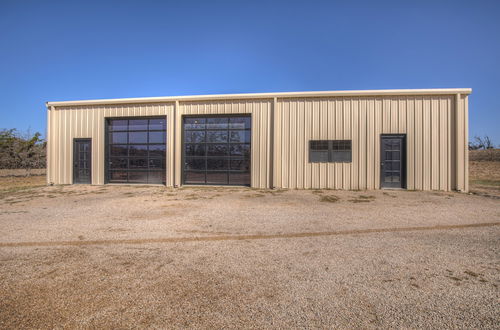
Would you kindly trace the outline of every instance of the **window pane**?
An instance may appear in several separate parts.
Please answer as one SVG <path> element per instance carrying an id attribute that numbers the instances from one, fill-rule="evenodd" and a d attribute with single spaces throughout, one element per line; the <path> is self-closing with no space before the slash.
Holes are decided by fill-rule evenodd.
<path id="1" fill-rule="evenodd" d="M 230 142 L 236 142 L 247 143 L 251 142 L 250 139 L 250 131 L 248 130 L 244 131 L 230 131 Z"/>
<path id="2" fill-rule="evenodd" d="M 149 122 L 149 130 L 166 130 L 166 119 L 150 119 Z"/>
<path id="3" fill-rule="evenodd" d="M 109 143 L 113 144 L 122 143 L 127 143 L 127 133 L 125 132 L 113 132 L 115 133 L 110 133 L 109 138 Z"/>
<path id="4" fill-rule="evenodd" d="M 126 182 L 127 180 L 127 171 L 112 171 L 110 172 L 110 176 L 109 178 L 110 182 Z"/>
<path id="5" fill-rule="evenodd" d="M 162 145 L 149 145 L 149 156 L 156 156 L 165 157 L 165 151 L 166 147 L 163 143 Z"/>
<path id="6" fill-rule="evenodd" d="M 184 173 L 185 177 L 185 183 L 198 184 L 204 184 L 205 182 L 205 172 L 190 172 L 188 171 Z"/>
<path id="7" fill-rule="evenodd" d="M 249 117 L 230 117 L 229 122 L 229 127 L 233 129 L 243 129 L 250 128 L 251 126 L 251 118 Z"/>
<path id="8" fill-rule="evenodd" d="M 155 184 L 161 184 L 166 182 L 165 177 L 166 179 L 165 171 L 150 171 L 148 177 L 148 183 Z"/>
<path id="9" fill-rule="evenodd" d="M 205 142 L 205 131 L 185 131 L 185 142 L 188 143 L 196 143 Z"/>
<path id="10" fill-rule="evenodd" d="M 250 173 L 238 173 L 230 172 L 229 175 L 229 184 L 234 185 L 250 185 Z"/>
<path id="11" fill-rule="evenodd" d="M 129 143 L 147 143 L 147 132 L 129 132 Z"/>
<path id="12" fill-rule="evenodd" d="M 208 158 L 207 161 L 207 170 L 227 170 L 228 168 L 228 160 L 224 159 L 212 159 Z"/>
<path id="13" fill-rule="evenodd" d="M 204 129 L 205 127 L 205 118 L 185 118 L 184 122 L 185 124 L 185 129 Z"/>
<path id="14" fill-rule="evenodd" d="M 210 184 L 228 184 L 228 173 L 226 172 L 207 172 L 207 183 Z"/>
<path id="15" fill-rule="evenodd" d="M 161 131 L 157 131 L 159 132 L 149 132 L 149 143 L 165 143 L 165 132 Z"/>
<path id="16" fill-rule="evenodd" d="M 204 156 L 205 154 L 205 144 L 186 144 L 185 147 L 185 155 L 188 156 Z"/>
<path id="17" fill-rule="evenodd" d="M 129 165 L 131 169 L 140 168 L 147 168 L 148 166 L 147 159 L 145 158 L 130 158 L 129 163 Z"/>
<path id="18" fill-rule="evenodd" d="M 328 141 L 324 140 L 326 141 L 310 141 L 310 149 L 313 150 L 323 150 L 327 151 L 328 149 Z"/>
<path id="19" fill-rule="evenodd" d="M 350 162 L 351 160 L 351 151 L 333 151 L 332 154 L 332 161 L 335 162 Z"/>
<path id="20" fill-rule="evenodd" d="M 163 169 L 165 168 L 165 164 L 164 159 L 158 158 L 152 158 L 154 159 L 149 159 L 149 168 L 152 169 Z"/>
<path id="21" fill-rule="evenodd" d="M 206 168 L 205 162 L 205 158 L 200 159 L 196 158 L 195 159 L 191 158 L 187 158 L 185 162 L 185 169 L 188 170 L 205 170 Z"/>
<path id="22" fill-rule="evenodd" d="M 250 155 L 250 145 L 248 144 L 231 144 L 230 147 L 230 155 L 233 156 L 242 156 L 249 157 Z"/>
<path id="23" fill-rule="evenodd" d="M 128 166 L 128 159 L 126 158 L 113 158 L 115 157 L 111 158 L 109 164 L 111 169 L 126 169 Z"/>
<path id="24" fill-rule="evenodd" d="M 110 120 L 110 127 L 109 125 L 110 130 L 114 131 L 121 130 L 127 130 L 128 128 L 128 120 Z"/>
<path id="25" fill-rule="evenodd" d="M 232 159 L 230 162 L 230 169 L 232 170 L 249 171 L 250 169 L 250 161 L 241 159 L 242 160 L 236 160 Z"/>
<path id="26" fill-rule="evenodd" d="M 223 118 L 217 117 L 213 117 L 215 118 L 207 118 L 206 123 L 206 128 L 209 129 L 227 129 L 228 125 L 228 119 L 227 117 Z"/>
<path id="27" fill-rule="evenodd" d="M 216 143 L 227 142 L 228 136 L 226 129 L 225 131 L 207 131 L 207 142 Z"/>
<path id="28" fill-rule="evenodd" d="M 127 156 L 128 154 L 128 146 L 126 145 L 112 145 L 110 148 L 110 155 L 113 156 Z"/>
<path id="29" fill-rule="evenodd" d="M 132 156 L 147 156 L 148 145 L 130 145 L 129 148 L 129 155 Z"/>
<path id="30" fill-rule="evenodd" d="M 132 119 L 130 120 L 129 121 L 129 130 L 147 130 L 148 128 L 148 120 L 146 119 Z"/>
<path id="31" fill-rule="evenodd" d="M 228 154 L 228 145 L 226 144 L 210 144 L 212 145 L 207 145 L 207 156 L 227 156 Z"/>
<path id="32" fill-rule="evenodd" d="M 328 162 L 328 151 L 321 151 L 311 150 L 310 155 L 310 162 Z"/>
<path id="33" fill-rule="evenodd" d="M 128 176 L 128 182 L 135 183 L 142 183 L 147 182 L 148 176 L 148 172 L 146 171 L 129 171 Z"/>

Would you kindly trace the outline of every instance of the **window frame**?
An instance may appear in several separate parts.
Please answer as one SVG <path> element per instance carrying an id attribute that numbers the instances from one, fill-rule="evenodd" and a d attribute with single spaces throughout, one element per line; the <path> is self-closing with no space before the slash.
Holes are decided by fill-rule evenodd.
<path id="1" fill-rule="evenodd" d="M 352 163 L 352 140 L 309 140 L 309 163 Z M 344 152 L 349 150 L 349 160 L 335 160 L 334 153 L 337 152 Z M 327 154 L 327 161 L 313 159 L 313 152 L 323 152 L 326 150 Z M 327 141 L 327 149 L 317 149 L 313 149 L 313 144 L 318 143 L 323 143 Z M 344 148 L 349 148 L 347 149 L 337 149 L 341 146 Z"/>

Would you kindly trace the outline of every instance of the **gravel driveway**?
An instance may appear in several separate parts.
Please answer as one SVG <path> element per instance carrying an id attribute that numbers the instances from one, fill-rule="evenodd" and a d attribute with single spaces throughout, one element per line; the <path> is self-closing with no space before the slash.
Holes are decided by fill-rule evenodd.
<path id="1" fill-rule="evenodd" d="M 186 188 L 174 190 L 163 187 L 131 186 L 54 186 L 11 190 L 0 194 L 0 328 L 34 327 L 101 328 L 332 328 L 415 328 L 424 327 L 497 328 L 500 323 L 500 203 L 498 199 L 454 193 L 395 191 L 270 191 L 241 188 Z"/>

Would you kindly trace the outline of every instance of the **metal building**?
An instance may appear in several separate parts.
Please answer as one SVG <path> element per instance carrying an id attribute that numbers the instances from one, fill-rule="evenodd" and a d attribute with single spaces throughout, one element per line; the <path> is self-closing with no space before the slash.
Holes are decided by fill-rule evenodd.
<path id="1" fill-rule="evenodd" d="M 365 189 L 398 188 L 418 190 L 468 191 L 468 99 L 471 89 L 422 89 L 409 90 L 337 91 L 212 95 L 48 102 L 47 163 L 47 182 L 55 184 L 87 183 L 100 185 L 110 183 L 154 183 L 177 187 L 190 184 L 227 185 L 246 185 L 258 188 L 319 189 Z"/>

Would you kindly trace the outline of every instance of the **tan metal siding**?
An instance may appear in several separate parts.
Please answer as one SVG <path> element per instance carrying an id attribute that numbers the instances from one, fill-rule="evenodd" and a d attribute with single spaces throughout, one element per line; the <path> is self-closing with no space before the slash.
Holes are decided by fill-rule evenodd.
<path id="1" fill-rule="evenodd" d="M 173 104 L 152 104 L 144 105 L 137 104 L 133 105 L 120 105 L 108 106 L 100 105 L 90 106 L 58 107 L 49 111 L 48 119 L 50 130 L 48 137 L 48 163 L 47 182 L 58 184 L 72 184 L 72 160 L 73 138 L 92 138 L 92 184 L 104 184 L 105 157 L 105 139 L 104 135 L 105 125 L 105 118 L 110 117 L 155 116 L 167 116 L 167 127 L 171 128 L 173 124 Z M 173 149 L 169 143 L 174 133 L 170 129 L 167 138 L 167 185 L 171 185 L 173 177 L 171 173 L 173 166 Z"/>
<path id="2" fill-rule="evenodd" d="M 83 104 L 67 106 L 51 106 L 48 112 L 47 151 L 48 156 L 47 183 L 72 184 L 72 150 L 74 138 L 92 138 L 92 184 L 104 184 L 104 157 L 105 147 L 104 124 L 106 117 L 167 116 L 167 186 L 181 185 L 182 115 L 241 114 L 252 114 L 252 146 L 251 177 L 252 187 L 261 188 L 272 187 L 298 189 L 324 188 L 335 189 L 378 189 L 380 185 L 380 134 L 404 133 L 407 137 L 407 188 L 421 190 L 455 190 L 468 191 L 468 95 L 419 95 L 292 97 L 275 97 L 267 99 L 250 98 L 246 99 L 172 101 L 167 103 L 127 104 Z M 320 139 L 352 139 L 352 163 L 309 163 L 309 141 Z"/>
<path id="3" fill-rule="evenodd" d="M 279 99 L 275 114 L 278 123 L 275 127 L 275 164 L 276 186 L 293 189 L 313 188 L 344 189 L 380 189 L 380 134 L 407 134 L 407 181 L 408 189 L 430 190 L 451 190 L 453 186 L 450 180 L 450 159 L 448 146 L 453 138 L 448 126 L 453 96 L 444 96 L 438 95 L 417 97 L 343 97 L 321 98 L 293 98 Z M 310 163 L 308 159 L 308 141 L 316 139 L 339 139 L 352 140 L 353 154 L 351 163 Z M 462 105 L 459 130 L 463 134 L 459 137 L 463 143 L 465 109 Z M 459 166 L 461 170 L 459 177 L 463 179 L 465 166 L 463 160 Z M 458 153 L 458 158 L 462 160 L 463 154 Z"/>
<path id="4" fill-rule="evenodd" d="M 176 151 L 175 184 L 178 186 L 182 184 L 182 166 L 181 161 L 182 153 L 182 115 L 203 115 L 226 114 L 250 114 L 252 118 L 251 149 L 251 186 L 257 188 L 270 188 L 270 169 L 271 163 L 269 139 L 271 135 L 270 126 L 270 118 L 273 100 L 263 100 L 254 99 L 250 100 L 205 101 L 189 102 L 179 102 L 179 107 L 176 111 Z"/>

